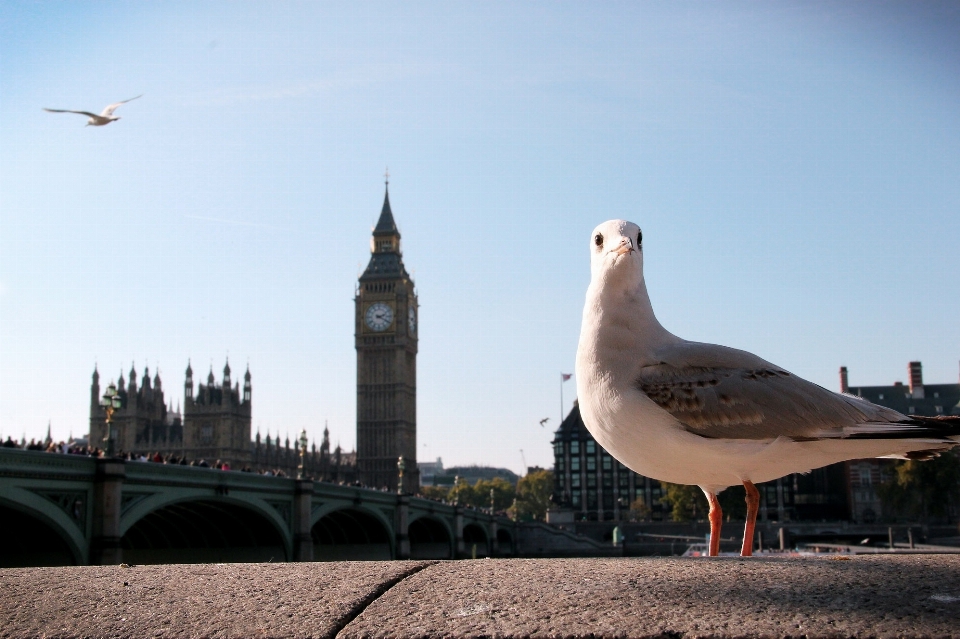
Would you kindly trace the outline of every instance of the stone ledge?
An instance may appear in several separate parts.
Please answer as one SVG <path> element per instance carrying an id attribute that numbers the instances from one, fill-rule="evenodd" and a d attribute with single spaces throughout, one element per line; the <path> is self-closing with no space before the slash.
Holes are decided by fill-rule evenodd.
<path id="1" fill-rule="evenodd" d="M 890 555 L 839 560 L 824 558 L 683 559 L 679 558 L 520 560 L 189 565 L 2 569 L 0 575 L 0 638 L 138 637 L 282 638 L 287 637 L 670 637 L 819 636 L 842 637 L 960 637 L 960 555 Z"/>

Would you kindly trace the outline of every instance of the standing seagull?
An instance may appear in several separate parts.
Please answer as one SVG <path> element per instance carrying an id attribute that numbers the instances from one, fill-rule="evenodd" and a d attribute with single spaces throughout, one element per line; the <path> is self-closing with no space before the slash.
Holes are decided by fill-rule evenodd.
<path id="1" fill-rule="evenodd" d="M 143 96 L 142 94 L 135 97 L 109 105 L 104 109 L 100 115 L 85 111 L 64 110 L 44 108 L 45 111 L 53 113 L 74 113 L 89 116 L 87 126 L 103 126 L 120 119 L 120 116 L 113 116 L 114 111 L 121 105 Z"/>
<path id="2" fill-rule="evenodd" d="M 856 397 L 830 392 L 750 353 L 722 346 L 687 341 L 668 332 L 656 319 L 644 282 L 641 228 L 628 221 L 612 220 L 599 225 L 590 236 L 591 282 L 587 291 L 576 365 L 580 412 L 589 431 L 608 452 L 637 473 L 666 482 L 700 486 L 710 503 L 710 556 L 718 555 L 722 514 L 716 495 L 725 488 L 742 483 L 746 489 L 747 517 L 741 555 L 750 556 L 760 495 L 754 484 L 850 459 L 874 457 L 929 459 L 960 442 L 960 417 L 931 418 L 907 416 Z"/>

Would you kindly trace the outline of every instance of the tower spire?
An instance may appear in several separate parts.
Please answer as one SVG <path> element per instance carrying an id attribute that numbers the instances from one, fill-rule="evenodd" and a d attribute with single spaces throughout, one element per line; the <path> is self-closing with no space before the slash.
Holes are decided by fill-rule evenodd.
<path id="1" fill-rule="evenodd" d="M 385 193 L 381 214 L 378 221 L 372 232 L 371 243 L 371 259 L 360 278 L 361 282 L 373 278 L 380 279 L 385 278 L 399 279 L 403 280 L 409 277 L 403 265 L 401 255 L 400 240 L 401 236 L 394 219 L 391 208 L 388 189 Z"/>
<path id="2" fill-rule="evenodd" d="M 374 237 L 383 236 L 395 236 L 399 240 L 400 234 L 395 223 L 391 208 L 389 197 L 388 182 L 386 182 L 384 200 L 380 216 L 373 232 Z"/>

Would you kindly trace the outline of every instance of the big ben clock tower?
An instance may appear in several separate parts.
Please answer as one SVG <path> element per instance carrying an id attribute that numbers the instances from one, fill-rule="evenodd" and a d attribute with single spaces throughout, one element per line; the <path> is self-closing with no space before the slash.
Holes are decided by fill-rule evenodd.
<path id="1" fill-rule="evenodd" d="M 416 463 L 416 359 L 418 348 L 418 307 L 414 284 L 404 267 L 400 246 L 400 235 L 393 218 L 387 189 L 380 217 L 372 233 L 370 262 L 359 280 L 355 304 L 355 345 L 357 352 L 357 462 L 360 481 L 370 487 L 398 489 L 399 461 L 403 461 L 403 491 L 413 493 L 419 486 L 419 476 Z"/>

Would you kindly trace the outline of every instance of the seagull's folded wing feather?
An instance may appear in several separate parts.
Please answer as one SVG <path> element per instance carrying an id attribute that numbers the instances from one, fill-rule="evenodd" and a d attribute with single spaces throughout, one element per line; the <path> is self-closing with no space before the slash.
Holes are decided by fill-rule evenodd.
<path id="1" fill-rule="evenodd" d="M 931 436 L 913 420 L 895 411 L 874 405 L 856 398 L 835 393 L 800 378 L 747 352 L 721 346 L 691 342 L 684 342 L 666 347 L 657 353 L 658 363 L 641 368 L 636 383 L 639 389 L 693 433 L 710 438 L 745 439 L 772 439 L 786 437 L 798 440 L 849 437 L 918 437 Z"/>

